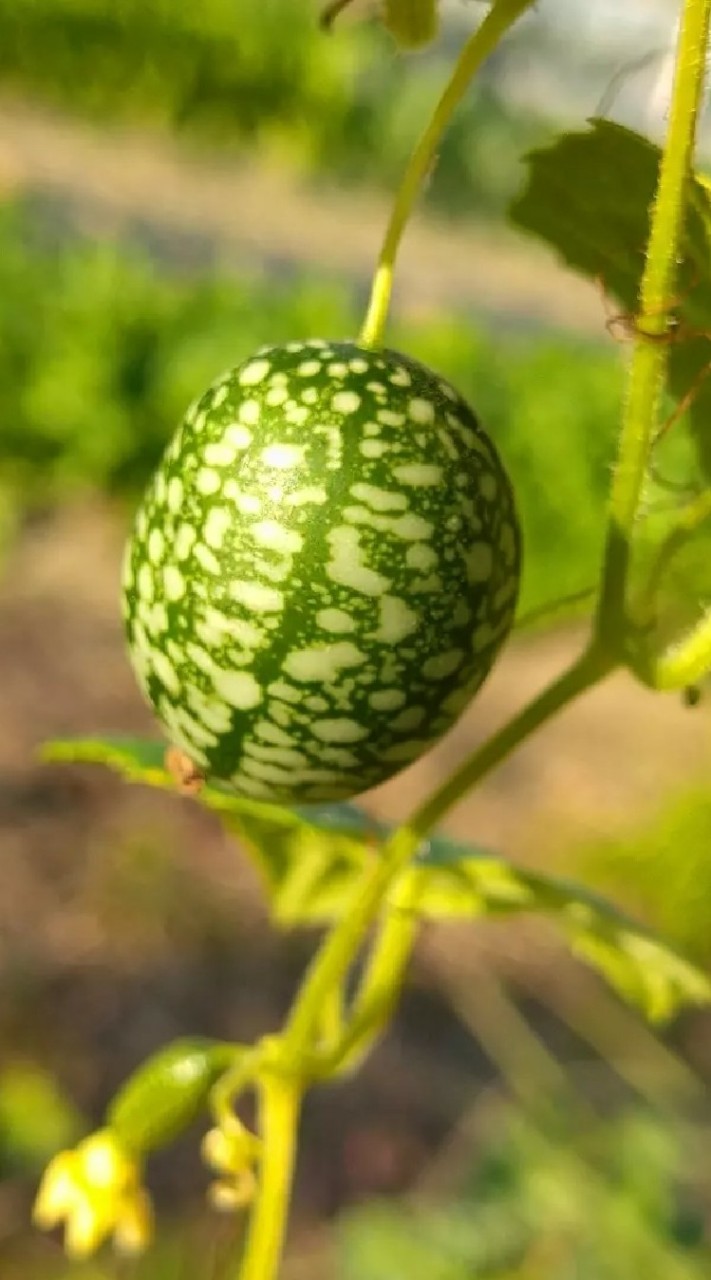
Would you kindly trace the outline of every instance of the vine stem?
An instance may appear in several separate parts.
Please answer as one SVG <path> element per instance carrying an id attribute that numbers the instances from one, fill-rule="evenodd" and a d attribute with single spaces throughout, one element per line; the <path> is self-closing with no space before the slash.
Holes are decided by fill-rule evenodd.
<path id="1" fill-rule="evenodd" d="M 318 1065 L 318 1075 L 327 1079 L 354 1068 L 387 1023 L 399 998 L 408 965 L 420 927 L 418 909 L 419 883 L 408 897 L 386 905 L 350 1015 L 339 1036 L 329 1043 Z"/>
<path id="2" fill-rule="evenodd" d="M 394 833 L 366 873 L 359 895 L 349 910 L 323 942 L 305 978 L 285 1030 L 282 1044 L 287 1060 L 303 1058 L 313 1040 L 328 993 L 343 980 L 391 885 L 441 818 L 477 783 L 506 758 L 529 736 L 564 707 L 611 672 L 617 663 L 597 646 L 592 646 L 524 708 L 471 755 L 415 812 L 411 819 Z M 374 988 L 379 984 L 382 971 L 381 957 L 375 953 L 368 968 L 374 979 Z M 387 947 L 395 948 L 394 930 L 390 929 L 383 934 Z M 408 917 L 402 913 L 403 929 Z"/>
<path id="3" fill-rule="evenodd" d="M 411 155 L 391 212 L 375 274 L 365 319 L 359 335 L 359 342 L 364 347 L 373 348 L 381 346 L 391 298 L 395 262 L 401 239 L 423 185 L 435 162 L 437 150 L 452 116 L 469 86 L 475 73 L 519 17 L 532 6 L 535 0 L 494 0 L 492 7 L 476 31 L 464 45 L 451 77 L 425 129 Z"/>
<path id="4" fill-rule="evenodd" d="M 692 161 L 697 117 L 701 106 L 708 44 L 711 0 L 684 0 L 678 43 L 667 137 L 660 165 L 657 189 L 651 212 L 646 261 L 640 287 L 639 308 L 615 472 L 613 477 L 600 597 L 597 618 L 597 634 L 603 642 L 618 650 L 625 626 L 627 589 L 633 532 L 667 364 L 668 343 L 664 341 L 669 321 L 669 300 L 674 286 L 679 245 L 682 233 L 687 183 Z"/>
<path id="5" fill-rule="evenodd" d="M 262 1140 L 262 1154 L 259 1187 L 253 1211 L 250 1218 L 246 1244 L 238 1280 L 269 1280 L 276 1275 L 285 1232 L 295 1157 L 298 1123 L 303 1087 L 295 1077 L 274 1073 L 265 1073 L 260 1080 L 260 1133 Z"/>

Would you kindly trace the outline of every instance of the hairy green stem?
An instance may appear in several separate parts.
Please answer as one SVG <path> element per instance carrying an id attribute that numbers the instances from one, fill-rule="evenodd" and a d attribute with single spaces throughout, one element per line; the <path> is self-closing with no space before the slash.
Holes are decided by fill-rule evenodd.
<path id="1" fill-rule="evenodd" d="M 668 327 L 669 302 L 675 281 L 678 249 L 683 223 L 686 190 L 693 156 L 696 124 L 702 98 L 711 12 L 711 0 L 684 0 L 667 137 L 660 166 L 657 190 L 650 216 L 650 231 L 646 262 L 640 287 L 639 310 L 615 473 L 612 484 L 602 583 L 597 620 L 598 635 L 607 646 L 620 652 L 626 619 L 626 600 L 633 531 L 654 431 L 668 356 L 668 343 L 664 340 Z"/>
<path id="2" fill-rule="evenodd" d="M 276 1274 L 283 1245 L 294 1166 L 298 1123 L 303 1086 L 293 1077 L 267 1072 L 260 1081 L 260 1133 L 263 1143 L 258 1194 L 250 1220 L 246 1244 L 238 1280 L 271 1280 Z"/>
<path id="3" fill-rule="evenodd" d="M 437 150 L 448 125 L 475 73 L 519 17 L 533 4 L 535 0 L 494 0 L 492 7 L 477 30 L 465 44 L 449 81 L 437 106 L 411 156 L 393 206 L 374 277 L 368 308 L 359 338 L 363 346 L 373 348 L 381 345 L 391 297 L 395 262 L 401 239 L 423 185 L 435 162 Z"/>

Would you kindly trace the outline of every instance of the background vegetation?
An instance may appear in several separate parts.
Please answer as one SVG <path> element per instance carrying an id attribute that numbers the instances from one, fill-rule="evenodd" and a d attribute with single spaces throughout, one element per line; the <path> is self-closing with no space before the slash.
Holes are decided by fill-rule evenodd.
<path id="1" fill-rule="evenodd" d="M 358 321 L 355 300 L 347 287 L 301 273 L 277 289 L 270 278 L 233 279 L 214 273 L 198 277 L 162 273 L 135 246 L 57 242 L 30 207 L 7 205 L 0 215 L 0 473 L 8 512 L 12 506 L 18 517 L 41 504 L 69 501 L 91 489 L 134 501 L 147 481 L 174 426 L 198 389 L 263 343 L 326 333 L 336 336 L 352 334 Z M 460 318 L 442 318 L 433 322 L 397 326 L 390 341 L 444 372 L 468 396 L 501 445 L 511 466 L 528 538 L 524 600 L 528 604 L 585 586 L 594 570 L 602 527 L 603 505 L 622 381 L 617 349 L 612 344 L 585 342 L 561 335 L 536 339 L 494 335 Z M 552 563 L 548 551 L 563 521 L 567 534 Z M 541 489 L 540 476 L 556 477 Z"/>
<path id="2" fill-rule="evenodd" d="M 206 144 L 248 156 L 253 153 L 328 179 L 393 187 L 412 142 L 412 120 L 425 112 L 451 59 L 452 39 L 420 59 L 415 77 L 386 35 L 371 25 L 340 38 L 325 39 L 315 20 L 316 5 L 289 0 L 242 0 L 237 16 L 232 0 L 205 0 L 198 8 L 174 8 L 162 0 L 127 0 L 119 8 L 108 0 L 2 0 L 0 7 L 0 75 L 7 85 L 100 122 L 120 121 L 180 135 L 193 147 Z M 516 180 L 517 156 L 544 131 L 535 113 L 507 109 L 495 79 L 484 76 L 444 143 L 428 199 L 449 216 L 500 207 Z"/>

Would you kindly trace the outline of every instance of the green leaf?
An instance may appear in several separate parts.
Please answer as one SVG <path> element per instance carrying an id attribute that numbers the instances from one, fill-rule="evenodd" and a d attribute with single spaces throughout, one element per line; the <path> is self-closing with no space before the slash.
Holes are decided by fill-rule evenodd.
<path id="1" fill-rule="evenodd" d="M 260 872 L 274 921 L 283 926 L 327 923 L 344 911 L 366 860 L 384 832 L 382 828 L 359 809 L 343 803 L 292 809 L 239 797 L 226 786 L 211 781 L 199 794 L 199 803 L 218 813 L 224 825 L 240 839 Z M 175 782 L 164 766 L 165 744 L 130 738 L 91 738 L 53 741 L 43 747 L 43 758 L 49 761 L 105 764 L 128 781 L 175 791 Z"/>
<path id="2" fill-rule="evenodd" d="M 494 854 L 474 854 L 469 847 L 438 836 L 420 853 L 410 875 L 425 877 L 418 905 L 428 917 L 501 916 L 525 912 L 547 915 L 566 938 L 573 953 L 603 975 L 620 996 L 641 1009 L 652 1022 L 668 1020 L 682 1005 L 711 1003 L 711 983 L 706 974 L 605 899 L 575 882 L 518 867 Z M 406 901 L 419 893 L 418 884 L 399 882 L 398 893 Z"/>
<path id="3" fill-rule="evenodd" d="M 62 1091 L 50 1073 L 32 1061 L 20 1059 L 4 1063 L 0 1071 L 0 1166 L 7 1177 L 15 1172 L 34 1171 L 59 1150 L 74 1143 L 79 1137 L 85 1125 L 85 1121 Z"/>
<path id="4" fill-rule="evenodd" d="M 623 997 L 638 1006 L 655 1022 L 666 1019 L 685 1003 L 699 1004 L 711 1001 L 711 984 L 703 973 L 609 903 L 577 883 L 522 868 L 489 851 L 436 836 L 425 842 L 409 870 L 400 877 L 389 901 L 394 908 L 414 909 L 426 918 L 498 917 L 533 912 L 549 916 L 566 937 L 572 952 L 598 970 Z M 368 860 L 375 856 L 389 829 L 349 803 L 288 809 L 244 799 L 213 783 L 201 791 L 199 801 L 218 812 L 226 827 L 240 838 L 262 874 L 273 917 L 280 926 L 328 924 L 341 917 L 348 908 Z M 164 746 L 132 739 L 61 740 L 47 745 L 43 753 L 46 760 L 105 763 L 128 780 L 165 788 L 174 786 L 162 763 Z"/>
<path id="5" fill-rule="evenodd" d="M 588 130 L 563 135 L 549 146 L 532 152 L 526 157 L 528 172 L 524 191 L 511 205 L 510 216 L 515 225 L 551 245 L 569 267 L 599 282 L 607 294 L 617 297 L 625 314 L 635 312 L 649 228 L 649 212 L 656 187 L 660 149 L 637 133 L 609 121 L 593 119 Z M 711 334 L 711 276 L 709 269 L 711 238 L 711 195 L 706 178 L 691 178 L 680 252 L 677 298 L 668 300 L 679 320 L 676 338 L 670 345 L 669 388 L 677 402 L 687 394 L 711 359 L 711 345 L 705 335 Z M 707 430 L 711 414 L 711 376 L 700 381 L 688 416 L 703 473 L 711 477 L 711 433 Z"/>

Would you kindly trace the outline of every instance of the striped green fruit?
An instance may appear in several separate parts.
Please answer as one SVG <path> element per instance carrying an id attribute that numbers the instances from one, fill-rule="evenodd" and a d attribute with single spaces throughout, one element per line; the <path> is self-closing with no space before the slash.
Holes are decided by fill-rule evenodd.
<path id="1" fill-rule="evenodd" d="M 313 341 L 266 348 L 217 380 L 186 415 L 147 490 L 124 560 L 124 610 L 129 648 L 138 681 L 170 738 L 206 776 L 229 782 L 242 795 L 284 803 L 320 801 L 349 797 L 377 785 L 417 758 L 454 723 L 484 680 L 512 623 L 519 580 L 520 538 L 511 489 L 496 450 L 463 398 L 445 381 L 409 357 L 388 350 L 370 351 L 346 342 Z"/>

